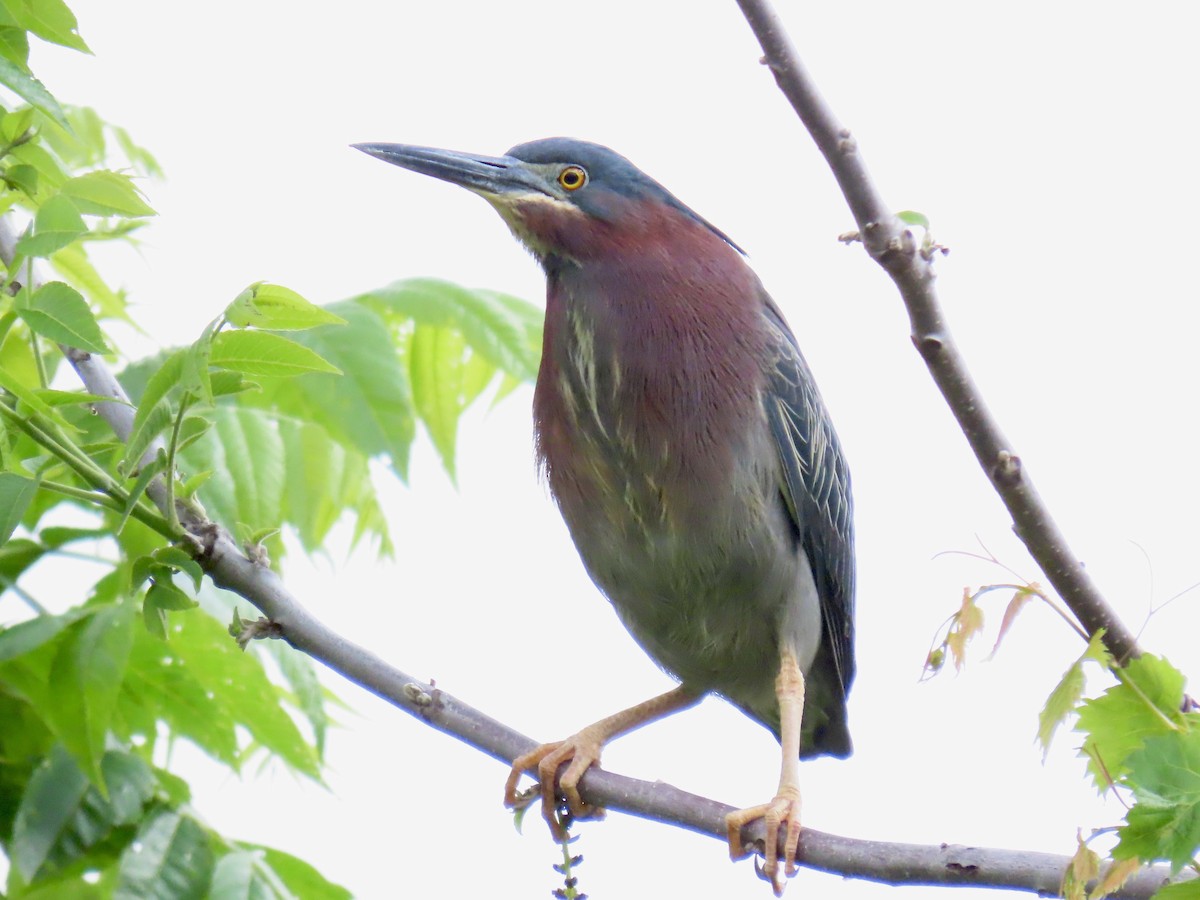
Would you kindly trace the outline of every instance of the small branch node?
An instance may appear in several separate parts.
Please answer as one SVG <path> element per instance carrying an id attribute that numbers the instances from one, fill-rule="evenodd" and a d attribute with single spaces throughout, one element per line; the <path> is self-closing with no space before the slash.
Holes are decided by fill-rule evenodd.
<path id="1" fill-rule="evenodd" d="M 239 616 L 229 630 L 239 647 L 243 652 L 251 640 L 278 639 L 283 638 L 283 629 L 280 624 L 265 617 L 260 617 L 253 621 L 243 620 Z"/>
<path id="2" fill-rule="evenodd" d="M 857 242 L 863 242 L 863 235 L 857 230 L 853 230 L 851 231 L 843 232 L 836 237 L 838 241 L 848 245 Z"/>
<path id="3" fill-rule="evenodd" d="M 269 552 L 265 544 L 258 542 L 252 542 L 248 541 L 242 544 L 243 551 L 252 564 L 261 568 L 270 568 L 270 563 Z"/>
<path id="4" fill-rule="evenodd" d="M 185 540 L 194 548 L 193 555 L 201 564 L 212 563 L 220 531 L 216 524 L 209 521 L 190 523 L 184 534 Z"/>
<path id="5" fill-rule="evenodd" d="M 1013 487 L 1020 483 L 1022 476 L 1022 465 L 1020 457 L 1006 450 L 1002 450 L 997 454 L 996 461 L 991 472 L 992 479 L 998 486 Z"/>
<path id="6" fill-rule="evenodd" d="M 857 143 L 849 130 L 844 128 L 838 132 L 838 141 L 837 146 L 838 152 L 844 155 L 849 155 L 857 152 Z"/>
<path id="7" fill-rule="evenodd" d="M 959 863 L 955 862 L 950 862 L 946 864 L 947 870 L 962 875 L 974 875 L 980 868 L 976 865 Z"/>
<path id="8" fill-rule="evenodd" d="M 937 255 L 948 256 L 951 249 L 947 246 L 927 239 L 921 248 L 920 255 L 927 262 L 932 262 Z"/>
<path id="9" fill-rule="evenodd" d="M 931 333 L 922 335 L 912 335 L 912 341 L 915 347 L 924 359 L 928 360 L 933 358 L 940 354 L 944 349 L 945 345 L 945 340 L 939 335 Z"/>
<path id="10" fill-rule="evenodd" d="M 403 687 L 403 691 L 406 697 L 416 706 L 423 709 L 427 708 L 433 705 L 434 701 L 433 697 L 420 685 L 414 682 L 408 682 Z"/>

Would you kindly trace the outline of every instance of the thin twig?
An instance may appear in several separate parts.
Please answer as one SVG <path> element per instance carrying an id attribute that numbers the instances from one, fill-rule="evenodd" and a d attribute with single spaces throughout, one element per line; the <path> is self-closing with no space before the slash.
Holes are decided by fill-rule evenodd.
<path id="1" fill-rule="evenodd" d="M 950 407 L 984 471 L 1012 516 L 1015 530 L 1047 578 L 1090 635 L 1104 628 L 1104 642 L 1117 661 L 1124 662 L 1139 654 L 1135 638 L 1109 606 L 1069 546 L 1035 488 L 1029 474 L 991 414 L 952 337 L 936 295 L 932 262 L 924 257 L 912 233 L 892 212 L 873 183 L 852 133 L 839 123 L 803 66 L 781 22 L 768 0 L 737 0 L 765 54 L 763 60 L 829 164 L 856 221 L 863 244 L 873 258 L 887 271 L 900 290 L 910 318 L 913 342 Z"/>

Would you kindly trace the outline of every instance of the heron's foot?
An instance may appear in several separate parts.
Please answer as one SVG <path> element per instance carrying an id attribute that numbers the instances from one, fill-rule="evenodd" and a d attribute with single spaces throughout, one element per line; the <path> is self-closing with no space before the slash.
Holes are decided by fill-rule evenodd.
<path id="1" fill-rule="evenodd" d="M 795 860 L 801 832 L 799 790 L 789 787 L 782 787 L 774 799 L 768 803 L 729 813 L 726 817 L 726 823 L 731 859 L 738 860 L 753 852 L 742 844 L 741 829 L 752 821 L 763 818 L 766 830 L 762 874 L 772 885 L 776 897 L 781 897 L 786 883 L 783 876 L 792 877 L 797 871 Z M 779 870 L 779 837 L 782 830 L 784 834 L 784 865 L 782 875 Z"/>
<path id="2" fill-rule="evenodd" d="M 556 815 L 561 795 L 574 819 L 603 818 L 604 810 L 586 803 L 579 793 L 578 783 L 590 766 L 599 763 L 603 742 L 589 727 L 566 740 L 544 744 L 514 760 L 505 787 L 505 805 L 512 808 L 521 804 L 523 797 L 516 787 L 524 771 L 536 767 L 542 801 L 542 813 L 555 839 L 561 841 L 565 836 Z M 570 760 L 561 778 L 557 777 L 559 766 Z"/>

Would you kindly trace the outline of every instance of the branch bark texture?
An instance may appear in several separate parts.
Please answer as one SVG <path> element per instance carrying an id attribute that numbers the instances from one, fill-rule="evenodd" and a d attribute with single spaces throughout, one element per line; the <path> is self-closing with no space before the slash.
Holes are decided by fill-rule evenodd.
<path id="1" fill-rule="evenodd" d="M 1104 628 L 1104 642 L 1115 658 L 1123 663 L 1140 653 L 1133 634 L 1116 615 L 1071 549 L 1036 489 L 1029 474 L 989 410 L 951 334 L 936 294 L 932 262 L 923 256 L 910 230 L 894 215 L 871 180 L 860 151 L 850 131 L 839 123 L 806 71 L 776 12 L 767 0 L 737 0 L 764 52 L 763 60 L 830 166 L 854 217 L 865 247 L 897 284 L 910 318 L 912 340 L 950 407 L 981 466 L 1013 518 L 1014 529 L 1057 592 L 1090 635 Z"/>

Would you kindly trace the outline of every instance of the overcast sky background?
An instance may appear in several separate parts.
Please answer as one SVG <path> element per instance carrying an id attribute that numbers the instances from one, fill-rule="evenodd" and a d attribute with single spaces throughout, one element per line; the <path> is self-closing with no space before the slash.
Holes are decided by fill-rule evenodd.
<path id="1" fill-rule="evenodd" d="M 864 838 L 1073 852 L 1075 831 L 1118 823 L 1123 807 L 1094 798 L 1070 733 L 1059 736 L 1044 765 L 1034 741 L 1037 711 L 1082 645 L 1047 609 L 1029 607 L 994 660 L 985 661 L 1006 596 L 989 600 L 990 628 L 965 672 L 918 683 L 929 642 L 968 586 L 1010 580 L 1005 572 L 944 551 L 989 549 L 1030 579 L 1038 577 L 909 341 L 907 319 L 894 288 L 861 250 L 835 241 L 854 224 L 825 165 L 758 59 L 761 52 L 732 1 L 567 3 L 211 2 L 195 8 L 146 0 L 75 0 L 81 32 L 97 56 L 38 47 L 33 68 L 62 101 L 92 105 L 158 155 L 169 179 L 145 187 L 161 218 L 144 232 L 142 252 L 114 255 L 105 274 L 124 287 L 149 338 L 123 342 L 131 356 L 192 339 L 248 282 L 267 278 L 326 303 L 408 276 L 435 276 L 541 300 L 542 274 L 487 205 L 464 191 L 383 164 L 347 148 L 352 141 L 399 141 L 495 154 L 532 138 L 569 134 L 618 149 L 739 243 L 789 318 L 830 406 L 855 474 L 859 566 L 858 675 L 850 706 L 856 756 L 802 766 L 805 821 L 815 828 Z M 1073 545 L 1113 604 L 1136 631 L 1153 607 L 1198 580 L 1196 211 L 1200 204 L 1195 3 L 924 3 L 863 3 L 780 3 L 780 11 L 825 96 L 854 135 L 889 205 L 923 211 L 952 253 L 936 265 L 949 320 L 989 402 Z M 425 442 L 418 445 L 409 488 L 381 479 L 398 549 L 395 563 L 334 543 L 326 560 L 288 559 L 285 578 L 302 601 L 343 634 L 531 736 L 551 740 L 671 686 L 629 638 L 587 578 L 533 466 L 527 389 L 492 410 L 466 416 L 456 492 Z M 532 817 L 518 836 L 500 802 L 505 768 L 330 676 L 328 683 L 353 709 L 329 739 L 329 791 L 270 768 L 237 781 L 184 747 L 178 748 L 201 814 L 224 833 L 293 851 L 363 897 L 548 896 L 558 851 Z M 769 733 L 721 701 L 715 700 L 612 744 L 604 766 L 743 806 L 769 799 L 778 781 L 778 746 Z M 770 890 L 712 839 L 613 814 L 604 823 L 581 826 L 579 885 L 595 899 L 665 896 L 764 898 Z M 1188 594 L 1147 621 L 1142 642 L 1195 675 L 1199 593 Z M 894 890 L 803 871 L 790 893 L 807 898 L 894 898 Z"/>

